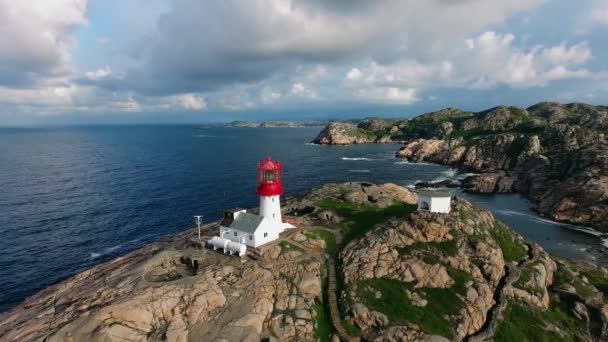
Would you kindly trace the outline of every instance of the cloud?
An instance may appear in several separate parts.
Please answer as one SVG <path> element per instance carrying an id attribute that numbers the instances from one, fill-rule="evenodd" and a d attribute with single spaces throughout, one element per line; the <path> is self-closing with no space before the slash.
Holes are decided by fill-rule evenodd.
<path id="1" fill-rule="evenodd" d="M 177 103 L 183 108 L 187 110 L 194 110 L 199 111 L 207 109 L 207 104 L 201 96 L 193 94 L 182 94 L 176 96 Z"/>
<path id="2" fill-rule="evenodd" d="M 76 28 L 88 25 L 85 0 L 14 1 L 0 0 L 0 86 L 0 107 L 41 113 L 136 111 L 244 111 L 262 108 L 298 108 L 304 110 L 310 105 L 320 108 L 346 103 L 409 105 L 438 97 L 445 101 L 444 89 L 464 89 L 468 91 L 504 87 L 519 89 L 542 88 L 557 80 L 593 79 L 600 70 L 602 54 L 585 41 L 534 45 L 510 32 L 513 24 L 507 20 L 518 14 L 531 18 L 528 13 L 546 0 L 477 0 L 455 1 L 438 0 L 416 1 L 386 0 L 249 0 L 199 1 L 171 0 L 148 14 L 144 10 L 135 29 L 120 30 L 122 36 L 113 36 L 109 30 L 92 28 L 93 45 L 102 53 L 98 60 L 75 63 Z M 133 13 L 137 6 L 116 2 L 112 4 Z M 590 14 L 594 20 L 603 21 L 601 5 L 596 14 Z M 535 20 L 531 20 L 525 27 L 534 36 Z M 473 19 L 471 13 L 484 13 Z M 491 31 L 500 27 L 502 32 Z"/>
<path id="3" fill-rule="evenodd" d="M 361 71 L 357 68 L 352 68 L 346 75 L 346 79 L 350 81 L 358 81 L 358 80 L 362 79 L 363 75 Z"/>
<path id="4" fill-rule="evenodd" d="M 267 87 L 265 87 L 262 91 L 260 95 L 262 104 L 266 105 L 275 103 L 277 101 L 281 98 L 281 93 L 277 91 L 275 91 L 271 88 Z"/>
<path id="5" fill-rule="evenodd" d="M 515 46 L 516 36 L 510 33 L 504 34 L 488 31 L 475 37 L 466 39 L 459 49 L 454 49 L 451 55 L 444 60 L 427 63 L 407 59 L 390 65 L 381 65 L 373 61 L 366 67 L 362 67 L 360 73 L 368 76 L 358 78 L 359 82 L 350 82 L 350 87 L 372 87 L 431 88 L 435 87 L 481 89 L 491 88 L 501 85 L 518 88 L 527 88 L 544 86 L 551 81 L 578 78 L 590 77 L 591 73 L 583 66 L 592 59 L 592 51 L 586 42 L 570 45 L 564 42 L 556 46 L 544 47 L 539 45 L 524 49 Z"/>
<path id="6" fill-rule="evenodd" d="M 290 91 L 293 95 L 301 97 L 314 98 L 316 97 L 316 93 L 309 89 L 301 83 L 297 82 L 292 84 L 291 91 Z"/>
<path id="7" fill-rule="evenodd" d="M 72 27 L 86 23 L 85 12 L 87 4 L 87 0 L 20 1 L 0 0 L 0 86 L 11 87 L 31 87 L 48 78 L 69 76 L 73 70 L 70 48 L 75 44 Z"/>
<path id="8" fill-rule="evenodd" d="M 608 4 L 607 4 L 603 2 L 601 3 L 599 2 L 591 9 L 590 14 L 590 20 L 592 23 L 604 25 L 608 25 Z"/>
<path id="9" fill-rule="evenodd" d="M 372 59 L 381 64 L 392 63 L 403 58 L 426 60 L 453 48 L 454 42 L 490 25 L 499 23 L 515 13 L 531 9 L 541 4 L 544 0 L 480 0 L 458 1 L 433 0 L 414 2 L 391 0 L 342 2 L 316 0 L 312 1 L 294 0 L 227 0 L 219 2 L 198 2 L 174 0 L 170 11 L 161 17 L 157 32 L 148 36 L 142 49 L 140 64 L 129 69 L 124 78 L 101 82 L 98 86 L 116 89 L 129 89 L 153 96 L 161 96 L 179 93 L 215 91 L 235 84 L 260 82 L 278 73 L 295 73 L 301 65 L 321 64 L 330 67 L 362 59 Z M 470 20 L 470 13 L 485 13 L 475 20 Z"/>
<path id="10" fill-rule="evenodd" d="M 112 74 L 112 70 L 109 66 L 105 66 L 105 67 L 98 69 L 94 71 L 86 72 L 84 76 L 90 80 L 97 80 L 105 78 L 111 75 Z"/>
<path id="11" fill-rule="evenodd" d="M 359 90 L 358 95 L 359 93 L 360 98 L 373 102 L 382 102 L 394 104 L 411 104 L 419 100 L 416 96 L 416 89 L 412 88 L 406 88 L 406 89 L 395 87 L 376 87 L 374 88 L 366 88 Z"/>

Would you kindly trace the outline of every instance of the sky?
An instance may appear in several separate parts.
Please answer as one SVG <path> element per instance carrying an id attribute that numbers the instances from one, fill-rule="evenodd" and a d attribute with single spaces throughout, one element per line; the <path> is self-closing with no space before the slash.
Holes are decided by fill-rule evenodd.
<path id="1" fill-rule="evenodd" d="M 480 110 L 503 104 L 526 107 L 541 101 L 578 102 L 608 105 L 608 0 L 198 0 L 0 0 L 0 126 L 96 123 L 167 123 L 322 119 L 370 117 L 406 117 L 447 107 Z"/>

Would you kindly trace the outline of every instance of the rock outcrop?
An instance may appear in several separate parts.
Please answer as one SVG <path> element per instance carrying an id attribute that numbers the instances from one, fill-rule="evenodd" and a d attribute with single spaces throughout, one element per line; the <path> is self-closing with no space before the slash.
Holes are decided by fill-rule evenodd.
<path id="1" fill-rule="evenodd" d="M 533 334 L 532 340 L 575 339 L 585 341 L 607 340 L 608 336 L 608 271 L 596 265 L 554 258 L 495 220 L 492 214 L 461 199 L 453 199 L 450 214 L 436 214 L 416 211 L 416 195 L 396 184 L 350 183 L 323 185 L 301 197 L 287 199 L 284 212 L 299 228 L 281 234 L 280 240 L 258 249 L 243 259 L 200 247 L 194 229 L 164 240 L 88 270 L 36 294 L 0 318 L 1 341 L 250 341 L 269 340 L 294 341 L 341 340 L 395 341 L 502 340 L 505 335 L 520 341 Z M 202 229 L 205 237 L 215 233 L 218 225 L 212 224 Z"/>
<path id="2" fill-rule="evenodd" d="M 427 161 L 457 167 L 464 171 L 480 174 L 464 181 L 466 191 L 483 193 L 518 192 L 526 196 L 536 204 L 539 213 L 557 221 L 589 226 L 608 233 L 608 138 L 608 107 L 576 103 L 563 105 L 558 103 L 545 102 L 537 104 L 526 109 L 502 106 L 476 113 L 466 112 L 451 108 L 421 115 L 410 120 L 396 121 L 368 121 L 358 129 L 351 125 L 349 129 L 348 138 L 338 139 L 341 144 L 389 141 L 405 141 L 395 156 L 415 162 Z M 322 134 L 314 141 L 321 144 L 334 143 L 328 134 Z M 356 140 L 357 135 L 366 137 Z"/>
<path id="3" fill-rule="evenodd" d="M 377 138 L 375 136 L 359 129 L 354 124 L 342 122 L 332 122 L 325 127 L 313 141 L 312 143 L 334 145 L 344 145 L 368 143 L 374 142 Z"/>

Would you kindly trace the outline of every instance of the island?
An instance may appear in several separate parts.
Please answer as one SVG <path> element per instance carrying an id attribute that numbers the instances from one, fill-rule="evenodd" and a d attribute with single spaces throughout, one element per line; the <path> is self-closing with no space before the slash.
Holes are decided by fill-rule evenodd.
<path id="1" fill-rule="evenodd" d="M 399 143 L 403 145 L 396 153 L 396 157 L 415 162 L 427 161 L 455 167 L 464 172 L 477 174 L 466 179 L 463 183 L 465 191 L 480 193 L 518 192 L 531 200 L 540 214 L 555 221 L 591 227 L 608 233 L 608 107 L 578 103 L 566 104 L 542 102 L 525 109 L 511 106 L 501 106 L 478 112 L 468 112 L 453 108 L 423 114 L 408 120 L 365 120 L 356 125 L 346 122 L 329 123 L 312 142 L 321 144 Z"/>
<path id="2" fill-rule="evenodd" d="M 231 128 L 288 128 L 311 127 L 320 127 L 325 125 L 328 123 L 325 121 L 306 121 L 302 122 L 288 121 L 270 121 L 259 123 L 247 121 L 234 121 L 224 125 L 224 127 Z"/>
<path id="3" fill-rule="evenodd" d="M 451 198 L 451 210 L 446 214 L 417 209 L 417 194 L 397 185 L 352 182 L 324 185 L 299 196 L 288 198 L 282 209 L 283 216 L 297 228 L 285 230 L 276 241 L 252 250 L 242 257 L 228 255 L 201 245 L 217 232 L 218 222 L 201 227 L 203 237 L 199 240 L 196 229 L 191 229 L 87 270 L 32 296 L 0 318 L 0 335 L 3 341 L 330 341 L 489 341 L 597 341 L 608 338 L 608 270 L 597 265 L 554 257 L 495 219 L 491 213 L 460 198 Z"/>

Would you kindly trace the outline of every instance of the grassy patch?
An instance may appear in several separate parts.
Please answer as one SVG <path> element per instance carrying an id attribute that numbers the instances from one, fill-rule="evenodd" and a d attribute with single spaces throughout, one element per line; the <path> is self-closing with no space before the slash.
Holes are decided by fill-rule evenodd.
<path id="1" fill-rule="evenodd" d="M 534 287 L 529 287 L 525 285 L 532 280 L 533 274 L 537 272 L 537 271 L 534 267 L 540 263 L 540 261 L 535 262 L 535 263 L 528 265 L 522 270 L 518 279 L 514 284 L 515 287 L 522 289 L 532 294 L 541 297 L 544 291 L 542 289 Z"/>
<path id="2" fill-rule="evenodd" d="M 559 265 L 557 270 L 555 274 L 555 283 L 559 286 L 572 285 L 575 289 L 577 294 L 584 298 L 588 298 L 594 295 L 594 291 L 587 285 L 566 266 L 564 265 Z"/>
<path id="3" fill-rule="evenodd" d="M 411 245 L 398 248 L 399 253 L 402 255 L 411 255 L 413 251 L 419 250 L 420 251 L 437 251 L 442 253 L 446 256 L 455 256 L 458 252 L 458 248 L 457 244 L 455 240 L 447 240 L 449 241 L 435 242 L 427 242 L 429 243 L 421 242 L 417 242 Z"/>
<path id="4" fill-rule="evenodd" d="M 544 312 L 537 309 L 526 306 L 516 301 L 510 301 L 505 312 L 503 321 L 499 324 L 494 338 L 496 342 L 527 341 L 578 341 L 578 336 L 583 328 L 585 323 L 570 315 L 571 310 L 569 303 L 553 300 L 550 309 Z M 549 324 L 558 325 L 561 331 L 572 335 L 562 336 L 555 332 L 544 329 Z"/>
<path id="5" fill-rule="evenodd" d="M 504 259 L 508 262 L 519 262 L 526 254 L 526 250 L 520 242 L 516 240 L 507 227 L 501 224 L 496 224 L 493 229 L 490 230 L 490 232 L 495 241 L 498 243 L 503 253 Z"/>
<path id="6" fill-rule="evenodd" d="M 465 271 L 459 270 L 448 265 L 444 265 L 447 269 L 449 275 L 454 279 L 455 283 L 452 287 L 453 290 L 459 294 L 464 296 L 467 290 L 466 283 L 472 279 L 471 275 Z"/>
<path id="7" fill-rule="evenodd" d="M 330 322 L 330 316 L 328 308 L 324 305 L 319 303 L 312 306 L 315 313 L 315 334 L 318 339 L 322 342 L 328 342 L 331 340 L 331 336 L 333 332 L 333 328 Z"/>
<path id="8" fill-rule="evenodd" d="M 584 275 L 589 281 L 592 285 L 593 285 L 604 294 L 605 298 L 608 296 L 608 278 L 603 272 L 599 271 L 591 271 L 589 272 L 583 272 L 582 275 Z"/>
<path id="9" fill-rule="evenodd" d="M 453 289 L 427 288 L 421 291 L 429 303 L 424 307 L 418 307 L 410 303 L 405 290 L 413 291 L 413 284 L 405 283 L 397 280 L 387 279 L 368 279 L 359 282 L 358 287 L 359 295 L 367 306 L 374 310 L 384 313 L 390 321 L 397 324 L 412 323 L 419 325 L 424 332 L 444 336 L 450 338 L 455 334 L 452 325 L 446 316 L 456 314 L 463 306 L 463 302 Z M 382 294 L 381 298 L 376 298 L 376 290 Z"/>
<path id="10" fill-rule="evenodd" d="M 337 251 L 337 247 L 336 238 L 335 234 L 325 230 L 321 229 L 316 229 L 318 230 L 309 231 L 304 234 L 308 237 L 315 239 L 323 239 L 326 245 L 325 249 L 326 253 L 331 255 L 335 255 Z"/>
<path id="11" fill-rule="evenodd" d="M 350 336 L 359 336 L 361 335 L 361 331 L 357 326 L 353 325 L 348 322 L 344 320 L 341 321 L 342 326 Z"/>
<path id="12" fill-rule="evenodd" d="M 379 208 L 369 205 L 361 205 L 348 202 L 340 202 L 329 199 L 324 199 L 316 203 L 320 208 L 334 210 L 338 214 L 348 220 L 340 226 L 344 229 L 344 245 L 353 240 L 361 236 L 375 225 L 379 223 L 384 222 L 393 217 L 406 217 L 416 210 L 416 206 L 407 204 L 400 202 L 396 202 L 386 208 Z"/>

